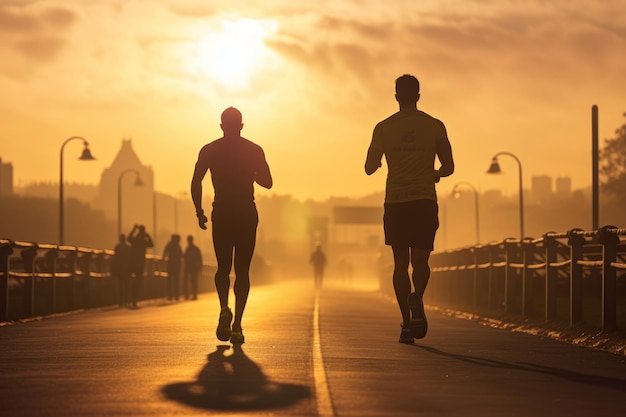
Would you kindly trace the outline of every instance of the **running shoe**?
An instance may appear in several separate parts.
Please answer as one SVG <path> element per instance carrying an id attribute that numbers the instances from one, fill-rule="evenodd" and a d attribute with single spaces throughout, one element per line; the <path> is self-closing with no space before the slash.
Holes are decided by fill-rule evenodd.
<path id="1" fill-rule="evenodd" d="M 233 344 L 243 344 L 245 341 L 245 339 L 241 328 L 237 329 L 233 329 L 231 334 L 230 341 Z"/>
<path id="2" fill-rule="evenodd" d="M 231 337 L 232 332 L 231 329 L 231 324 L 233 317 L 232 312 L 228 306 L 226 306 L 221 309 L 218 325 L 216 332 L 217 338 L 221 341 L 228 341 Z"/>
<path id="3" fill-rule="evenodd" d="M 423 299 L 413 292 L 408 297 L 408 301 L 411 314 L 410 330 L 414 338 L 419 339 L 424 338 L 428 330 L 428 325 L 424 309 Z"/>
<path id="4" fill-rule="evenodd" d="M 399 342 L 402 343 L 409 344 L 413 344 L 414 342 L 414 338 L 411 331 L 409 327 L 404 327 L 401 323 L 401 333 L 399 338 Z"/>

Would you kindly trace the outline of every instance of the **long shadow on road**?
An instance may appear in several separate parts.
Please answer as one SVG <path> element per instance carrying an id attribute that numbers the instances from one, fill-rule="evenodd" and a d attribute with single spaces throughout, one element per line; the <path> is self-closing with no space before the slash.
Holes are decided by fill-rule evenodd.
<path id="1" fill-rule="evenodd" d="M 524 362 L 518 363 L 513 363 L 505 362 L 484 358 L 446 352 L 432 347 L 416 344 L 414 346 L 431 353 L 459 360 L 464 362 L 487 367 L 501 368 L 540 373 L 557 377 L 571 381 L 605 388 L 609 388 L 621 391 L 626 391 L 626 379 L 594 375 L 541 365 Z"/>
<path id="2" fill-rule="evenodd" d="M 166 397 L 184 404 L 198 408 L 218 410 L 261 410 L 276 409 L 290 406 L 311 396 L 309 388 L 305 386 L 274 382 L 267 379 L 260 367 L 245 354 L 240 345 L 233 345 L 233 354 L 225 355 L 232 346 L 228 345 L 218 345 L 216 351 L 207 356 L 208 361 L 199 374 L 196 381 L 175 383 L 164 386 L 162 390 Z"/>

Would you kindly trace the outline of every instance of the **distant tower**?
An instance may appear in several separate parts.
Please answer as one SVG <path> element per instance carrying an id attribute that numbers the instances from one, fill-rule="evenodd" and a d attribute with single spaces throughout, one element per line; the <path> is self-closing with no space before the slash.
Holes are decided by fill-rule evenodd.
<path id="1" fill-rule="evenodd" d="M 144 224 L 147 230 L 151 231 L 153 223 L 153 205 L 154 173 L 152 167 L 143 165 L 132 147 L 130 139 L 123 139 L 121 147 L 111 166 L 103 170 L 99 186 L 98 195 L 95 200 L 96 208 L 102 210 L 108 218 L 117 220 L 118 198 L 118 187 L 120 175 L 128 169 L 137 170 L 144 185 L 140 186 L 135 185 L 136 174 L 132 172 L 123 175 L 120 189 L 122 193 L 122 231 L 127 234 L 134 224 Z M 117 229 L 110 235 L 114 242 L 117 241 Z"/>
<path id="2" fill-rule="evenodd" d="M 3 163 L 0 157 L 0 196 L 6 196 L 13 195 L 13 168 L 11 163 Z"/>
<path id="3" fill-rule="evenodd" d="M 571 182 L 571 178 L 567 177 L 557 177 L 556 180 L 556 187 L 555 194 L 561 198 L 570 197 L 572 193 Z"/>
<path id="4" fill-rule="evenodd" d="M 532 199 L 535 204 L 544 204 L 549 203 L 552 196 L 552 177 L 545 175 L 540 176 L 533 176 L 531 180 L 532 181 L 531 190 Z"/>

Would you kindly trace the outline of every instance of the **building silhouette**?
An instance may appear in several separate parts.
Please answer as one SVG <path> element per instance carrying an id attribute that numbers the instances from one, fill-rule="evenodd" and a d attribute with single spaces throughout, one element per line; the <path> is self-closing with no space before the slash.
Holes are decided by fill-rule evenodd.
<path id="1" fill-rule="evenodd" d="M 560 198 L 570 197 L 572 193 L 571 178 L 567 177 L 557 177 L 556 182 L 555 195 Z"/>
<path id="2" fill-rule="evenodd" d="M 128 233 L 134 224 L 144 224 L 149 234 L 154 234 L 154 220 L 153 216 L 154 210 L 154 172 L 151 166 L 143 165 L 133 148 L 130 139 L 123 139 L 120 149 L 110 166 L 102 171 L 97 195 L 94 201 L 96 208 L 105 212 L 106 217 L 117 220 L 118 216 L 118 192 L 121 192 L 122 233 Z M 117 230 L 113 230 L 110 237 L 112 242 L 117 242 Z M 136 185 L 137 172 L 143 185 Z M 128 169 L 133 171 L 125 173 Z"/>
<path id="3" fill-rule="evenodd" d="M 553 191 L 552 188 L 552 177 L 545 175 L 538 175 L 531 178 L 531 202 L 535 204 L 548 204 L 551 200 Z"/>
<path id="4" fill-rule="evenodd" d="M 0 157 L 0 196 L 8 196 L 13 195 L 13 167 L 11 163 L 4 163 Z"/>

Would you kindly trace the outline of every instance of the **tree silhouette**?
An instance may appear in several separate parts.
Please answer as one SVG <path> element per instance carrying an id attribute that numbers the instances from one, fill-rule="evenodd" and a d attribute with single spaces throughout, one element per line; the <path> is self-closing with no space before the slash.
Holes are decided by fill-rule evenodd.
<path id="1" fill-rule="evenodd" d="M 616 136 L 610 139 L 606 139 L 604 148 L 600 150 L 600 155 L 599 168 L 602 187 L 605 192 L 621 200 L 626 200 L 626 123 L 614 131 Z M 626 113 L 623 113 L 624 117 L 626 117 Z"/>

